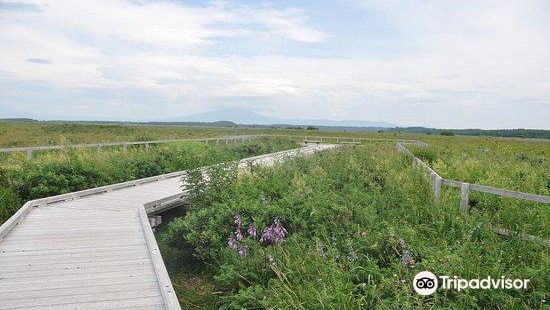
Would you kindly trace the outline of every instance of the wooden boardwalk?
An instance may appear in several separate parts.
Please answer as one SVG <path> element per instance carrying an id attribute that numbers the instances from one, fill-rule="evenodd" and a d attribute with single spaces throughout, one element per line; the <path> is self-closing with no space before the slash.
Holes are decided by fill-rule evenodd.
<path id="1" fill-rule="evenodd" d="M 153 214 L 164 204 L 159 203 L 182 198 L 181 178 L 185 171 L 170 174 L 27 202 L 21 210 L 0 227 L 0 309 L 148 309 L 180 309 L 146 214 Z M 265 155 L 240 161 L 239 165 L 245 163 L 271 165 L 281 162 L 284 158 L 309 154 L 335 145 L 319 145 Z"/>

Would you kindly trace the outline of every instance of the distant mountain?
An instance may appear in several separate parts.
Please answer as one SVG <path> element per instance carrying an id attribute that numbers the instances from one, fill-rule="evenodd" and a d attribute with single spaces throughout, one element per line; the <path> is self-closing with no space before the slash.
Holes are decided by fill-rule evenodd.
<path id="1" fill-rule="evenodd" d="M 343 120 L 339 121 L 326 119 L 289 119 L 270 117 L 254 112 L 243 110 L 216 110 L 194 114 L 178 118 L 159 120 L 166 122 L 205 122 L 230 121 L 238 124 L 257 125 L 278 125 L 282 124 L 287 125 L 300 125 L 350 127 L 368 127 L 383 128 L 396 127 L 397 125 L 385 122 L 366 121 L 354 120 Z"/>

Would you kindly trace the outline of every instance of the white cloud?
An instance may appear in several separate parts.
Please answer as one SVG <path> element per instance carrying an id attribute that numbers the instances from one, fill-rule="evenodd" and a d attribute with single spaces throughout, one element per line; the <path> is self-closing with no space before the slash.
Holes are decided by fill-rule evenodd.
<path id="1" fill-rule="evenodd" d="M 328 33 L 309 25 L 314 18 L 303 8 L 277 8 L 270 4 L 243 5 L 236 2 L 216 2 L 203 6 L 191 6 L 181 2 L 108 0 L 82 1 L 60 0 L 32 0 L 16 5 L 0 6 L 0 70 L 10 74 L 0 76 L 1 82 L 13 84 L 3 86 L 10 94 L 19 93 L 21 83 L 40 82 L 63 94 L 87 94 L 87 98 L 73 98 L 92 112 L 95 105 L 121 111 L 131 107 L 135 117 L 149 117 L 152 110 L 160 117 L 218 107 L 227 104 L 251 107 L 285 117 L 321 117 L 377 119 L 408 125 L 506 127 L 516 115 L 503 114 L 511 105 L 524 104 L 528 115 L 526 127 L 549 127 L 543 115 L 550 113 L 550 20 L 546 17 L 550 4 L 542 0 L 440 1 L 348 0 L 358 10 L 380 17 L 396 34 L 385 39 L 399 49 L 385 55 L 385 45 L 354 51 L 354 57 L 323 54 L 323 47 L 343 33 Z M 486 111 L 485 120 L 468 117 L 473 108 Z M 304 45 L 318 47 L 311 55 L 299 48 Z M 356 41 L 369 41 L 369 37 L 355 31 Z M 487 119 L 496 109 L 504 119 Z M 224 52 L 227 47 L 237 48 L 241 53 Z M 168 111 L 151 107 L 154 98 L 155 105 L 163 105 Z M 341 46 L 342 55 L 350 55 L 347 46 Z M 28 59 L 43 59 L 42 64 Z M 267 49 L 258 51 L 264 42 Z M 71 114 L 79 113 L 74 105 Z"/>

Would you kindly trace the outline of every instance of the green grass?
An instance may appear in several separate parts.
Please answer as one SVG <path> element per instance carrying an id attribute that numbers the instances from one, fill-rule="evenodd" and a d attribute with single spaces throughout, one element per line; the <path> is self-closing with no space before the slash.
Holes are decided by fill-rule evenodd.
<path id="1" fill-rule="evenodd" d="M 424 148 L 412 146 L 407 146 L 416 156 L 423 160 L 444 178 L 482 185 L 543 195 L 550 195 L 550 144 L 533 144 L 504 142 L 499 139 L 452 139 L 432 142 L 428 148 Z"/>
<path id="2" fill-rule="evenodd" d="M 496 219 L 486 209 L 501 210 L 510 217 L 510 224 L 519 222 L 522 230 L 547 236 L 550 211 L 547 205 L 510 206 L 508 201 L 480 201 L 469 216 L 461 216 L 458 211 L 458 202 L 449 191 L 443 197 L 441 204 L 435 206 L 426 177 L 410 165 L 410 158 L 396 154 L 394 146 L 371 145 L 352 149 L 332 151 L 305 159 L 299 159 L 271 169 L 256 169 L 249 175 L 241 175 L 227 182 L 215 194 L 211 193 L 182 218 L 173 221 L 158 235 L 164 248 L 180 252 L 173 260 L 194 262 L 194 272 L 170 269 L 174 280 L 181 287 L 189 287 L 187 280 L 198 274 L 204 283 L 202 290 L 186 289 L 178 295 L 184 308 L 192 304 L 197 308 L 250 309 L 382 309 L 409 308 L 432 309 L 442 308 L 465 309 L 542 309 L 546 307 L 550 280 L 548 248 L 513 237 L 498 236 L 487 228 Z M 431 297 L 418 296 L 412 289 L 411 282 L 415 273 L 427 269 L 438 275 L 456 275 L 463 278 L 505 277 L 531 279 L 528 290 L 470 290 L 462 292 L 439 290 Z M 236 228 L 233 217 L 235 212 L 239 213 L 246 229 L 251 222 L 260 232 L 278 217 L 287 231 L 284 245 L 266 245 L 248 235 L 237 246 L 249 245 L 244 258 L 228 247 L 227 238 L 234 237 Z M 404 265 L 404 253 L 412 255 L 412 265 Z"/>
<path id="3" fill-rule="evenodd" d="M 74 124 L 30 123 L 13 123 L 0 121 L 0 147 L 13 147 L 55 145 L 104 142 L 131 141 L 196 138 L 207 137 L 218 137 L 228 135 L 255 134 L 270 134 L 320 135 L 366 137 L 383 137 L 392 138 L 400 135 L 392 133 L 387 134 L 335 131 L 320 131 L 265 128 L 258 129 L 241 127 L 198 127 L 176 126 L 118 125 Z M 401 135 L 405 137 L 412 137 L 415 135 Z"/>

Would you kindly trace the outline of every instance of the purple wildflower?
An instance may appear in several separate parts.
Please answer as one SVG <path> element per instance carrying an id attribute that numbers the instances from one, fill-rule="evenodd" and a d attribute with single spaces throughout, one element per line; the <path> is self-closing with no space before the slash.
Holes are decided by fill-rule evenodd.
<path id="1" fill-rule="evenodd" d="M 276 243 L 280 245 L 284 243 L 286 230 L 282 225 L 279 219 L 276 219 L 273 224 L 265 228 L 261 237 L 260 240 L 261 243 L 268 241 L 274 243 Z"/>
<path id="2" fill-rule="evenodd" d="M 228 244 L 231 249 L 236 250 L 237 250 L 237 244 L 235 239 L 233 238 L 228 238 Z"/>
<path id="3" fill-rule="evenodd" d="M 236 232 L 236 239 L 237 241 L 241 241 L 243 238 L 244 237 L 242 231 L 239 229 L 237 229 Z"/>
<path id="4" fill-rule="evenodd" d="M 405 243 L 403 239 L 401 238 L 399 238 L 398 244 L 399 246 L 404 247 Z"/>
<path id="5" fill-rule="evenodd" d="M 253 224 L 251 223 L 250 223 L 248 228 L 247 231 L 250 236 L 255 239 L 256 238 L 256 234 L 257 234 L 256 230 Z"/>
<path id="6" fill-rule="evenodd" d="M 248 249 L 248 245 L 246 244 L 244 244 L 238 251 L 238 255 L 241 256 L 241 257 L 246 255 L 246 250 Z"/>
<path id="7" fill-rule="evenodd" d="M 242 223 L 241 219 L 238 213 L 236 212 L 235 211 L 234 218 L 234 222 L 237 227 L 237 229 L 241 229 L 243 224 Z"/>
<path id="8" fill-rule="evenodd" d="M 414 268 L 414 265 L 415 261 L 413 258 L 411 253 L 407 250 L 408 251 L 404 251 L 401 258 L 402 258 L 402 261 L 405 266 L 410 268 Z"/>

